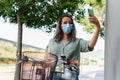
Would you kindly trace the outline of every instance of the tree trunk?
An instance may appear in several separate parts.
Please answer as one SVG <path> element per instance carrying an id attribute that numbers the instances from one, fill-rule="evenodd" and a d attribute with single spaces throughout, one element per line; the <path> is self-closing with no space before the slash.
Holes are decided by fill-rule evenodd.
<path id="1" fill-rule="evenodd" d="M 22 28 L 22 23 L 20 19 L 20 14 L 18 12 L 17 16 L 18 28 L 18 32 L 17 45 L 16 58 L 17 58 L 16 63 L 20 60 L 21 60 L 22 46 L 22 33 L 23 29 Z M 16 64 L 16 66 L 15 70 L 16 68 L 15 73 L 14 80 L 20 80 L 21 70 L 21 64 Z"/>

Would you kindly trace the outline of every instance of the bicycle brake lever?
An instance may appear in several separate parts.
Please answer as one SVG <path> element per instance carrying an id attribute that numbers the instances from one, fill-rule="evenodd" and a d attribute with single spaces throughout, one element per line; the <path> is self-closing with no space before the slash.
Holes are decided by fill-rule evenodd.
<path id="1" fill-rule="evenodd" d="M 16 63 L 19 64 L 23 62 L 27 62 L 28 61 L 28 57 L 27 56 L 23 56 L 23 59 L 20 60 Z"/>

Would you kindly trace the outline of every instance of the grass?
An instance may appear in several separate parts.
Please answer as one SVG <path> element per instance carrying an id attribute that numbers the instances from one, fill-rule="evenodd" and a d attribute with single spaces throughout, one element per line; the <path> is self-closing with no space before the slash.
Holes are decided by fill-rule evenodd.
<path id="1" fill-rule="evenodd" d="M 0 43 L 0 65 L 3 64 L 15 64 L 16 58 L 16 53 L 17 49 L 16 45 L 12 44 L 2 43 Z M 24 47 L 24 45 L 22 49 L 24 51 L 36 51 L 36 52 L 40 51 L 40 49 L 34 48 L 34 49 L 29 46 Z"/>
<path id="2" fill-rule="evenodd" d="M 0 58 L 0 64 L 15 64 L 16 60 L 15 58 Z"/>

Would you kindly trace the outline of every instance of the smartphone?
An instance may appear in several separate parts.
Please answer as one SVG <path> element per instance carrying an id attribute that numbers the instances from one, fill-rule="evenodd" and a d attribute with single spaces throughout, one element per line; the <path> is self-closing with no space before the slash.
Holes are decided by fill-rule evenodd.
<path id="1" fill-rule="evenodd" d="M 92 9 L 88 9 L 88 14 L 90 15 L 94 15 L 94 13 Z"/>

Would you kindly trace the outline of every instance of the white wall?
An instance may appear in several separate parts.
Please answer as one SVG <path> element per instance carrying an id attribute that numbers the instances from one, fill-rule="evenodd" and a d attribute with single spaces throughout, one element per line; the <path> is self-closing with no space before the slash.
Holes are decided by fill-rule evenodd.
<path id="1" fill-rule="evenodd" d="M 120 6 L 120 0 L 107 0 L 106 5 L 107 10 L 105 11 L 107 11 L 106 14 L 106 24 L 105 28 L 106 26 L 105 37 L 105 69 L 104 80 L 120 80 L 120 8 L 119 10 Z"/>

